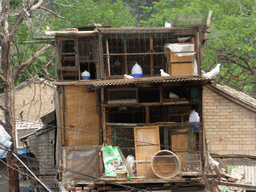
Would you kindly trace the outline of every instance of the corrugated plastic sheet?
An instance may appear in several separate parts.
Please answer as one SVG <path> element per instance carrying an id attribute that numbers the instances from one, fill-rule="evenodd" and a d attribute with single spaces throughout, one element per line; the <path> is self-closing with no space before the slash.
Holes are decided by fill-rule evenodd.
<path id="1" fill-rule="evenodd" d="M 194 81 L 194 82 L 198 81 L 199 82 L 204 82 L 202 81 L 206 82 L 204 83 L 212 81 L 210 79 L 200 78 L 178 78 L 174 79 L 162 78 L 140 78 L 136 79 L 129 79 L 111 80 L 107 80 L 99 82 L 92 83 L 95 87 L 97 86 L 101 86 L 118 85 L 135 84 L 155 83 L 161 83 L 178 82 L 189 82 Z"/>

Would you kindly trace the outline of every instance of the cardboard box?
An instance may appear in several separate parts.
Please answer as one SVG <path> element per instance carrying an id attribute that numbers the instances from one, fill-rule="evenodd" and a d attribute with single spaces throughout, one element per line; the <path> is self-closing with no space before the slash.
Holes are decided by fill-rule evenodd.
<path id="1" fill-rule="evenodd" d="M 170 62 L 175 62 L 173 63 L 180 62 L 192 62 L 194 58 L 194 55 L 186 56 L 178 56 L 177 53 L 171 53 L 173 52 L 170 48 L 166 47 L 166 52 L 170 52 L 170 54 L 167 54 L 167 61 Z M 189 45 L 193 46 L 192 45 L 191 43 L 177 43 L 180 45 Z M 195 49 L 191 50 L 191 51 L 195 51 L 193 50 Z M 170 45 L 172 45 L 171 43 Z M 175 45 L 174 43 L 173 45 Z"/>
<path id="2" fill-rule="evenodd" d="M 193 63 L 191 62 L 185 63 L 184 61 L 183 63 L 177 62 L 179 63 L 168 62 L 168 73 L 171 75 L 193 75 Z"/>

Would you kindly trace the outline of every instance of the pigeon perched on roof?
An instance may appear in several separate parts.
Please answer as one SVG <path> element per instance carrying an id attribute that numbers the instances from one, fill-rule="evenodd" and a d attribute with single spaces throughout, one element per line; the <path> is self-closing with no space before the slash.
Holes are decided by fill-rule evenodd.
<path id="1" fill-rule="evenodd" d="M 124 79 L 134 79 L 134 77 L 130 75 L 124 74 Z"/>
<path id="2" fill-rule="evenodd" d="M 203 73 L 203 77 L 209 78 L 213 78 L 214 77 L 219 73 L 221 64 L 217 64 L 217 66 L 209 72 L 208 72 L 204 74 Z"/>
<path id="3" fill-rule="evenodd" d="M 171 23 L 165 22 L 165 27 L 171 27 Z"/>
<path id="4" fill-rule="evenodd" d="M 162 69 L 160 69 L 161 76 L 171 76 L 167 73 L 163 71 L 165 70 Z"/>

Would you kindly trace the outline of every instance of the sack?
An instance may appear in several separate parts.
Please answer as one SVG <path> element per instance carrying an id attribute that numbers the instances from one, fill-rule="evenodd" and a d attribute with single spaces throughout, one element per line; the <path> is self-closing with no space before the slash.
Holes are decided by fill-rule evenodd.
<path id="1" fill-rule="evenodd" d="M 103 159 L 105 171 L 105 176 L 118 176 L 115 173 L 116 170 L 127 170 L 127 169 L 121 158 L 120 154 L 117 147 L 108 146 L 104 146 L 106 147 L 103 147 Z"/>

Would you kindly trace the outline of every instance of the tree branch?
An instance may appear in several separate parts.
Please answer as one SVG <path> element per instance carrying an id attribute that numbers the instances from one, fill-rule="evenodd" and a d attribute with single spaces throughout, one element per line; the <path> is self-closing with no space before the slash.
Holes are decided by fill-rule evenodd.
<path id="1" fill-rule="evenodd" d="M 25 11 L 23 10 L 20 14 L 12 28 L 10 32 L 10 35 L 8 39 L 9 42 L 12 41 L 19 27 L 23 20 L 27 17 L 27 13 L 25 12 L 30 12 L 30 13 L 34 11 L 38 8 L 40 7 L 44 0 L 37 0 L 39 1 L 26 10 Z"/>
<path id="2" fill-rule="evenodd" d="M 45 46 L 35 53 L 35 55 L 30 58 L 25 62 L 21 63 L 22 64 L 18 66 L 14 73 L 14 80 L 16 80 L 19 76 L 21 72 L 22 71 L 32 64 L 32 63 L 36 61 L 36 59 L 49 49 L 52 45 L 49 44 Z"/>
<path id="3" fill-rule="evenodd" d="M 48 80 L 51 76 L 49 72 L 48 71 L 48 70 L 50 66 L 51 64 L 52 66 L 52 62 L 54 57 L 55 52 L 55 48 L 54 48 L 51 54 L 50 61 L 45 65 L 44 70 L 44 71 L 46 75 Z"/>
<path id="4" fill-rule="evenodd" d="M 65 18 L 60 16 L 56 13 L 51 10 L 41 6 L 39 8 L 49 12 L 51 13 L 56 17 L 63 19 L 65 19 Z"/>
<path id="5" fill-rule="evenodd" d="M 6 81 L 6 77 L 5 79 L 0 73 L 0 80 L 4 81 L 3 82 L 3 83 L 8 84 L 7 79 Z"/>
<path id="6" fill-rule="evenodd" d="M 18 62 L 20 66 L 21 63 L 20 56 L 20 52 L 17 44 L 13 38 L 13 42 L 17 50 L 18 54 Z"/>
<path id="7" fill-rule="evenodd" d="M 0 109 L 6 112 L 8 111 L 7 108 L 0 104 Z"/>

